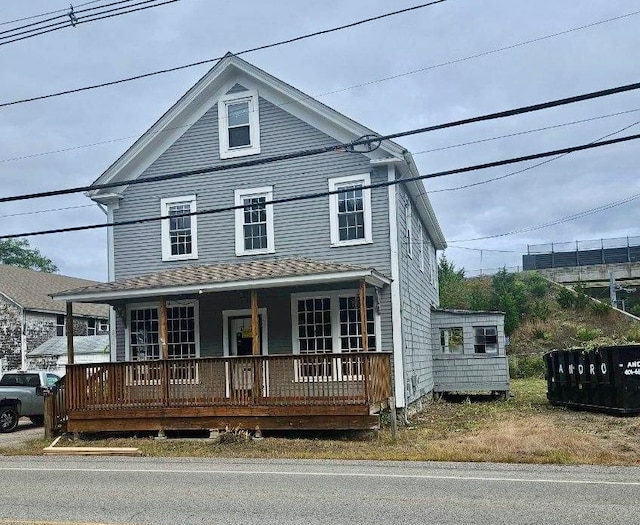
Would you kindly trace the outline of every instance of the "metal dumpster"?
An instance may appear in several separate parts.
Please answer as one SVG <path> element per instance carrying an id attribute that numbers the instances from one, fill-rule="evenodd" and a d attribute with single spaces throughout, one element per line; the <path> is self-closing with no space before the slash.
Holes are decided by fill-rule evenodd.
<path id="1" fill-rule="evenodd" d="M 579 409 L 591 409 L 616 414 L 640 414 L 640 345 L 602 347 L 589 351 L 583 349 L 555 350 L 545 354 L 547 389 L 547 397 L 551 404 Z"/>

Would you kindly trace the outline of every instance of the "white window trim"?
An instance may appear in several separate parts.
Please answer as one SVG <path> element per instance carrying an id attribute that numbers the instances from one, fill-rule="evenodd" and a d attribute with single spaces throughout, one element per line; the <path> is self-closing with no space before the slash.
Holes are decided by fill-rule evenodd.
<path id="1" fill-rule="evenodd" d="M 218 108 L 219 139 L 220 155 L 220 159 L 227 159 L 250 155 L 259 154 L 261 150 L 260 145 L 259 110 L 259 99 L 257 91 L 251 90 L 225 95 L 219 99 Z M 228 113 L 227 108 L 230 104 L 248 101 L 249 111 L 250 145 L 231 148 L 229 147 L 228 132 Z"/>
<path id="2" fill-rule="evenodd" d="M 409 258 L 413 258 L 413 227 L 412 212 L 411 203 L 405 203 L 405 219 L 406 225 L 407 247 L 407 253 Z"/>
<path id="3" fill-rule="evenodd" d="M 169 230 L 169 219 L 162 219 L 161 224 L 162 252 L 162 261 L 188 260 L 198 259 L 197 236 L 197 216 L 192 214 L 191 219 L 192 251 L 190 254 L 176 255 L 171 255 L 171 250 Z M 167 216 L 169 205 L 179 203 L 190 203 L 190 209 L 191 213 L 196 212 L 196 195 L 188 195 L 179 197 L 161 198 L 161 216 Z"/>
<path id="4" fill-rule="evenodd" d="M 132 361 L 130 343 L 130 311 L 132 310 L 150 308 L 160 308 L 160 302 L 145 302 L 143 303 L 134 303 L 126 305 L 125 336 L 125 361 Z M 195 351 L 195 358 L 200 358 L 200 337 L 199 314 L 199 300 L 182 300 L 180 301 L 167 301 L 167 308 L 177 306 L 194 306 Z"/>
<path id="5" fill-rule="evenodd" d="M 235 210 L 235 246 L 236 256 L 240 256 L 260 254 L 268 254 L 275 253 L 274 230 L 274 223 L 273 204 L 266 205 L 267 228 L 267 248 L 261 249 L 248 250 L 244 248 L 244 233 L 243 229 L 244 223 L 244 211 L 241 207 Z M 264 187 L 235 190 L 235 206 L 243 206 L 242 199 L 249 197 L 260 197 L 264 196 L 267 202 L 273 201 L 273 186 L 266 186 Z"/>
<path id="6" fill-rule="evenodd" d="M 338 193 L 330 194 L 329 201 L 331 240 L 331 247 L 335 247 L 359 245 L 372 243 L 372 221 L 371 198 L 371 189 L 367 188 L 363 190 L 364 226 L 365 234 L 363 239 L 346 240 L 340 241 L 339 236 L 338 219 Z M 332 178 L 328 179 L 329 192 L 333 192 L 340 189 L 341 186 L 357 183 L 362 183 L 363 186 L 370 186 L 370 174 L 366 173 L 361 175 Z"/>
<path id="7" fill-rule="evenodd" d="M 419 259 L 420 257 L 419 265 L 419 269 L 423 274 L 425 270 L 425 244 L 424 229 L 421 222 L 419 220 L 418 224 L 419 240 Z"/>

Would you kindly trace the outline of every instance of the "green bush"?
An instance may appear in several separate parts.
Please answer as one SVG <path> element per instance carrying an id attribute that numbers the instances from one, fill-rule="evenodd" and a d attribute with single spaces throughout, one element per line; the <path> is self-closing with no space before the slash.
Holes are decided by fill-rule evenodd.
<path id="1" fill-rule="evenodd" d="M 579 341 L 583 342 L 587 342 L 592 341 L 601 335 L 602 335 L 602 330 L 596 328 L 585 326 L 579 326 L 576 331 L 576 337 Z"/>
<path id="2" fill-rule="evenodd" d="M 632 308 L 631 307 L 630 313 L 635 316 L 640 317 L 640 304 L 636 305 Z"/>
<path id="3" fill-rule="evenodd" d="M 556 295 L 556 299 L 559 305 L 564 309 L 569 309 L 575 307 L 575 294 L 570 290 L 565 288 L 561 288 Z"/>
<path id="4" fill-rule="evenodd" d="M 509 370 L 510 378 L 514 379 L 531 378 L 545 378 L 545 366 L 543 356 L 531 354 L 533 355 L 511 355 L 508 357 L 509 363 Z"/>
<path id="5" fill-rule="evenodd" d="M 548 303 L 543 301 L 534 301 L 529 305 L 528 312 L 531 317 L 536 318 L 540 320 L 545 320 L 549 318 L 550 312 L 550 307 Z"/>
<path id="6" fill-rule="evenodd" d="M 547 293 L 550 287 L 550 283 L 538 274 L 534 273 L 527 277 L 525 281 L 529 292 L 532 296 L 539 298 L 544 297 Z"/>
<path id="7" fill-rule="evenodd" d="M 626 335 L 626 339 L 632 342 L 640 343 L 640 325 L 634 325 L 627 331 Z"/>

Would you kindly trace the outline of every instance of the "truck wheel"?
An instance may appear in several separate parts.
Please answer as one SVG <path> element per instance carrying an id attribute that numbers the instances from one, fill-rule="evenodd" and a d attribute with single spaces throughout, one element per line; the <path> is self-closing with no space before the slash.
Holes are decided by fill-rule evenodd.
<path id="1" fill-rule="evenodd" d="M 1 408 L 0 409 L 0 433 L 6 433 L 14 431 L 18 425 L 19 417 L 17 410 L 11 406 L 6 406 Z"/>
<path id="2" fill-rule="evenodd" d="M 29 418 L 34 425 L 38 426 L 42 426 L 44 423 L 44 416 L 38 416 L 40 415 L 36 416 L 30 416 Z"/>

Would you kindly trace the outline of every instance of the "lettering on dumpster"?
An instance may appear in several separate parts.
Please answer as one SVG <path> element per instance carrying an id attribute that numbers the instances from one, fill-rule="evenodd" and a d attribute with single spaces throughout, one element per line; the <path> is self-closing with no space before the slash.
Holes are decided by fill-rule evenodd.
<path id="1" fill-rule="evenodd" d="M 640 361 L 629 361 L 627 364 L 626 368 L 624 371 L 624 375 L 630 376 L 635 375 L 636 375 L 640 376 Z"/>
<path id="2" fill-rule="evenodd" d="M 640 375 L 640 361 L 633 362 L 629 362 L 629 366 L 634 365 L 637 371 L 626 375 L 631 375 L 635 374 Z M 606 375 L 608 371 L 606 363 L 600 363 L 600 372 L 602 375 Z M 596 364 L 589 364 L 589 374 L 595 377 L 596 373 Z M 568 373 L 572 375 L 576 372 L 576 367 L 571 363 L 568 367 Z M 560 363 L 558 366 L 558 374 L 561 375 L 565 373 L 563 364 Z M 577 370 L 580 375 L 584 374 L 584 365 L 578 364 Z"/>

